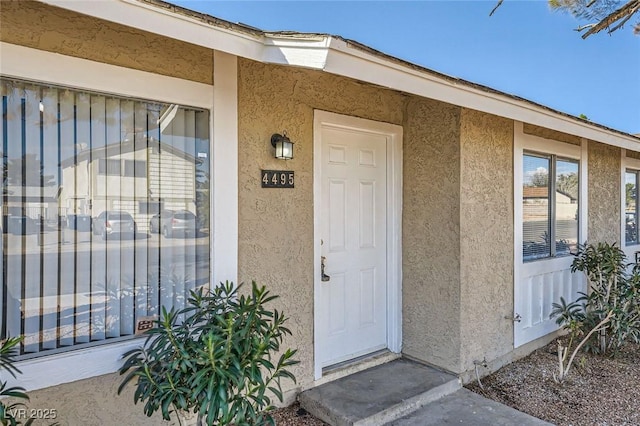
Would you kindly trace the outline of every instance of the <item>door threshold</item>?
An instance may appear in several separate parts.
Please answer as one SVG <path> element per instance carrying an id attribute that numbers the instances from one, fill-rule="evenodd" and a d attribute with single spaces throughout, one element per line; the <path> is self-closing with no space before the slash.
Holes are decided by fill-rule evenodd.
<path id="1" fill-rule="evenodd" d="M 372 353 L 360 356 L 350 360 L 345 361 L 322 368 L 322 377 L 314 382 L 314 387 L 364 370 L 401 358 L 401 354 L 392 352 L 387 349 L 383 349 Z"/>

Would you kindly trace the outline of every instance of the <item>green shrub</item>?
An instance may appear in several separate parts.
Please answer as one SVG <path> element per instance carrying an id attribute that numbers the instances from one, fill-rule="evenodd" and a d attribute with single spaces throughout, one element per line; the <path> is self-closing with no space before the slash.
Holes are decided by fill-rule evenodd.
<path id="1" fill-rule="evenodd" d="M 580 246 L 571 268 L 572 272 L 580 271 L 586 275 L 589 289 L 575 301 L 567 304 L 563 298 L 559 303 L 554 303 L 551 317 L 558 317 L 556 322 L 569 331 L 571 340 L 584 335 L 597 328 L 596 333 L 591 333 L 584 345 L 585 350 L 601 354 L 614 354 L 628 341 L 640 342 L 640 267 L 635 264 L 631 270 L 623 251 L 614 244 L 599 243 Z M 602 322 L 609 316 L 609 321 Z"/>
<path id="2" fill-rule="evenodd" d="M 0 341 L 0 371 L 4 370 L 11 374 L 15 378 L 17 374 L 21 373 L 19 369 L 14 365 L 14 359 L 16 348 L 22 341 L 22 337 L 14 337 Z M 0 423 L 3 425 L 11 425 L 13 426 L 22 424 L 15 416 L 16 410 L 25 405 L 20 402 L 16 402 L 6 405 L 4 401 L 0 400 Z M 25 400 L 29 400 L 24 388 L 20 387 L 7 387 L 7 381 L 0 381 L 0 398 L 9 397 Z M 32 423 L 34 419 L 28 419 L 25 424 L 28 425 Z"/>
<path id="3" fill-rule="evenodd" d="M 157 327 L 148 331 L 149 335 L 143 347 L 126 353 L 120 374 L 126 374 L 119 388 L 118 393 L 133 379 L 137 378 L 134 403 L 145 401 L 144 412 L 149 417 L 159 409 L 164 419 L 169 420 L 172 412 L 193 412 L 198 414 L 198 424 L 243 425 L 274 424 L 267 411 L 272 408 L 269 390 L 282 402 L 281 378 L 296 379 L 287 368 L 299 362 L 294 359 L 295 350 L 286 349 L 274 363 L 272 357 L 279 352 L 284 335 L 292 333 L 284 326 L 286 319 L 280 311 L 266 309 L 264 305 L 275 299 L 264 287 L 259 287 L 253 282 L 250 296 L 239 295 L 237 286 L 228 282 L 206 293 L 201 289 L 192 293 L 187 307 L 179 311 L 163 309 Z"/>

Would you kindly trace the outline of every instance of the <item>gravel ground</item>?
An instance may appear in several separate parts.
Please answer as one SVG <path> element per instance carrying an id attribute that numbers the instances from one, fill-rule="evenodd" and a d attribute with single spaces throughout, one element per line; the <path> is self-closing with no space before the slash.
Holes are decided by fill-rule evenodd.
<path id="1" fill-rule="evenodd" d="M 482 379 L 484 391 L 475 382 L 467 386 L 470 390 L 549 422 L 559 425 L 586 426 L 640 425 L 640 345 L 629 345 L 614 359 L 585 354 L 582 362 L 582 354 L 577 355 L 568 378 L 563 384 L 556 383 L 553 378 L 553 373 L 557 371 L 557 346 L 555 342 L 524 358 L 504 367 L 495 373 Z"/>
<path id="2" fill-rule="evenodd" d="M 273 417 L 276 421 L 276 426 L 322 426 L 326 425 L 325 423 L 307 413 L 308 412 L 300 407 L 298 403 L 296 403 L 288 407 L 275 410 L 272 414 Z"/>

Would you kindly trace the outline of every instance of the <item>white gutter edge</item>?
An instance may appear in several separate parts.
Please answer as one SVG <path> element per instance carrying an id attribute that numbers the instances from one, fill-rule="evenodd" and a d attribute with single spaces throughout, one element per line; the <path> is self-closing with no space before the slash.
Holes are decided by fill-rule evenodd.
<path id="1" fill-rule="evenodd" d="M 640 151 L 640 140 L 629 135 L 625 135 L 573 119 L 527 102 L 512 98 L 505 94 L 492 93 L 466 85 L 456 83 L 378 56 L 350 46 L 344 40 L 332 38 L 327 59 L 326 71 L 427 98 L 433 99 L 515 120 L 525 122 L 615 146 Z"/>

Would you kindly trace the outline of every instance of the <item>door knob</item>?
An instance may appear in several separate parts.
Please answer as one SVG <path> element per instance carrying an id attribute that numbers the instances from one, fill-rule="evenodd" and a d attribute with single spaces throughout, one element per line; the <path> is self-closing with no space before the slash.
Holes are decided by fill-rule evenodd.
<path id="1" fill-rule="evenodd" d="M 330 281 L 330 276 L 325 273 L 325 262 L 326 258 L 325 256 L 321 256 L 321 280 L 322 282 L 326 282 Z"/>

